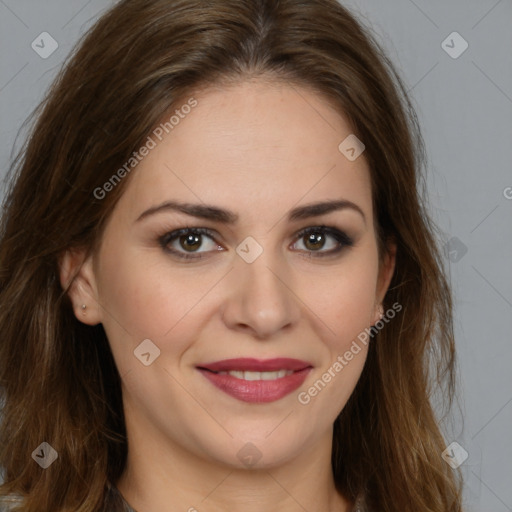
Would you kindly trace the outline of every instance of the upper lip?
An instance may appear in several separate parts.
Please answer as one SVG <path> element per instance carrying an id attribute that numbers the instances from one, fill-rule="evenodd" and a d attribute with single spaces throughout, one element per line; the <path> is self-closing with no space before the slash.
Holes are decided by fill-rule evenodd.
<path id="1" fill-rule="evenodd" d="M 228 359 L 205 364 L 196 365 L 200 369 L 206 369 L 214 372 L 227 371 L 253 371 L 266 372 L 284 370 L 298 371 L 313 366 L 308 362 L 296 359 L 288 358 L 276 358 L 263 360 L 251 358 L 235 358 L 233 359 Z"/>

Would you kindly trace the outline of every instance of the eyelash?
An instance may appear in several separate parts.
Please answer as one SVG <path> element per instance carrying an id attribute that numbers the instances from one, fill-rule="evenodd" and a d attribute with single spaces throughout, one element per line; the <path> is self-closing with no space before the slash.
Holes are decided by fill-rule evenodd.
<path id="1" fill-rule="evenodd" d="M 298 241 L 305 236 L 314 233 L 320 233 L 332 236 L 340 245 L 337 249 L 326 251 L 308 251 L 308 258 L 325 257 L 332 256 L 339 253 L 343 250 L 354 245 L 353 239 L 343 232 L 333 227 L 322 225 L 309 227 L 302 230 L 296 235 Z M 206 235 L 214 240 L 214 232 L 205 228 L 191 228 L 187 227 L 169 232 L 158 238 L 158 242 L 165 251 L 177 256 L 178 258 L 191 260 L 192 259 L 198 260 L 203 258 L 209 251 L 202 253 L 196 253 L 199 255 L 191 255 L 194 253 L 183 253 L 169 248 L 168 244 L 183 235 L 194 234 Z"/>

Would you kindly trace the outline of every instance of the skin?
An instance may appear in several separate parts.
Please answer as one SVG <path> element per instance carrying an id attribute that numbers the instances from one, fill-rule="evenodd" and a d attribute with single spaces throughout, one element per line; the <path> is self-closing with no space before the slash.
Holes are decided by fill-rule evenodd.
<path id="1" fill-rule="evenodd" d="M 333 422 L 346 403 L 360 376 L 367 354 L 366 346 L 306 406 L 298 402 L 297 393 L 308 390 L 348 348 L 357 335 L 379 320 L 377 308 L 386 293 L 395 266 L 395 247 L 391 247 L 380 267 L 373 218 L 369 169 L 363 155 L 351 163 L 337 148 L 352 131 L 347 122 L 323 97 L 305 88 L 254 80 L 197 93 L 197 105 L 136 168 L 108 223 L 98 252 L 84 260 L 83 254 L 67 252 L 61 264 L 61 281 L 65 286 L 74 270 L 80 270 L 69 291 L 78 319 L 89 325 L 103 323 L 121 376 L 129 446 L 128 465 L 117 485 L 126 500 L 140 512 L 189 511 L 350 511 L 352 504 L 335 489 L 330 463 Z M 309 361 L 313 368 L 302 387 L 276 402 L 257 404 L 240 401 L 218 390 L 196 368 L 197 364 L 235 357 L 290 357 Z M 240 220 L 232 226 L 167 210 L 136 221 L 142 211 L 170 200 L 210 204 L 237 212 Z M 165 252 L 157 241 L 161 235 L 185 227 L 210 228 L 215 237 L 201 236 L 202 244 L 190 249 L 176 238 L 170 246 L 181 253 L 202 253 L 202 260 L 182 260 Z M 347 199 L 360 207 L 365 217 L 349 208 L 290 223 L 286 214 L 294 207 L 332 199 Z M 296 237 L 299 230 L 324 224 L 339 229 L 354 238 L 354 245 L 324 258 L 314 255 L 338 248 L 338 241 L 329 234 L 317 247 L 308 242 L 308 236 Z M 146 338 L 160 348 L 160 356 L 147 367 L 134 356 L 134 350 Z M 254 262 L 248 263 L 237 254 L 236 247 L 250 235 L 264 250 Z M 251 468 L 236 455 L 250 441 L 262 456 Z"/>

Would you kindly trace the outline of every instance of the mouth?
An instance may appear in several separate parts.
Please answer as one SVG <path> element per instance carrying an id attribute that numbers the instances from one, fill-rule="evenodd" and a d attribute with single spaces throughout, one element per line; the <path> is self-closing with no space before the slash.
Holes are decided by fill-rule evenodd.
<path id="1" fill-rule="evenodd" d="M 284 377 L 290 375 L 294 373 L 294 371 L 282 369 L 281 370 L 272 372 L 262 372 L 250 371 L 236 370 L 226 371 L 212 372 L 221 375 L 229 375 L 235 377 L 239 379 L 250 381 L 265 380 L 273 380 Z"/>
<path id="2" fill-rule="evenodd" d="M 263 360 L 243 358 L 245 359 L 231 359 L 200 365 L 196 367 L 216 388 L 241 401 L 259 403 L 276 401 L 291 393 L 302 384 L 313 367 L 310 363 L 296 359 L 282 358 Z"/>

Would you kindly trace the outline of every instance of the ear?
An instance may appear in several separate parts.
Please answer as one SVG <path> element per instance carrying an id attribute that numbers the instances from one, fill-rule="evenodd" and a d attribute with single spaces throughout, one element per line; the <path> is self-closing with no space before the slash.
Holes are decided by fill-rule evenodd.
<path id="1" fill-rule="evenodd" d="M 394 240 L 389 240 L 386 245 L 386 250 L 383 259 L 380 263 L 378 280 L 376 290 L 376 309 L 374 321 L 374 324 L 381 319 L 380 313 L 384 313 L 380 306 L 387 292 L 395 270 L 397 246 Z"/>
<path id="2" fill-rule="evenodd" d="M 60 255 L 59 260 L 59 273 L 61 286 L 67 293 L 72 303 L 74 312 L 77 319 L 85 324 L 94 325 L 101 323 L 101 308 L 99 304 L 92 255 L 87 255 L 85 249 L 69 249 Z M 85 308 L 81 307 L 85 304 Z"/>

